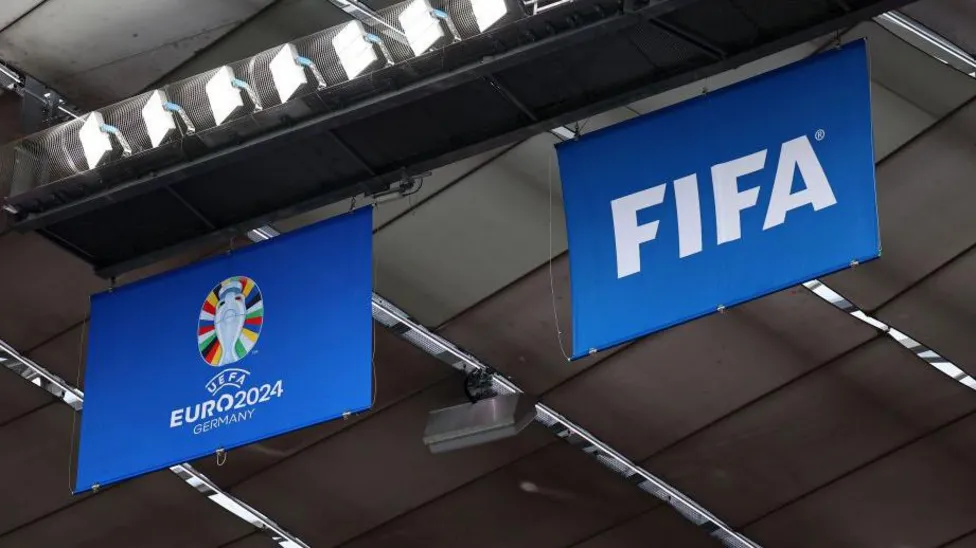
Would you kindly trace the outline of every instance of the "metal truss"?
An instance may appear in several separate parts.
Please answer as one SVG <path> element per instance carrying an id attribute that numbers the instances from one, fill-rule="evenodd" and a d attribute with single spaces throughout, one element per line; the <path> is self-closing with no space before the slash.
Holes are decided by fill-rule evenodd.
<path id="1" fill-rule="evenodd" d="M 976 380 L 950 361 L 946 359 L 933 350 L 887 324 L 869 315 L 819 280 L 812 280 L 802 284 L 816 295 L 839 309 L 886 334 L 907 349 L 913 352 L 917 357 L 951 378 L 972 389 L 976 389 Z"/>

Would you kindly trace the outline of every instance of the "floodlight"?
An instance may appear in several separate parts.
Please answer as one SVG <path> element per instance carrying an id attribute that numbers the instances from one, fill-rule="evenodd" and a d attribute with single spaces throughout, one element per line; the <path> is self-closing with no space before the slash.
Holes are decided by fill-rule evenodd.
<path id="1" fill-rule="evenodd" d="M 142 115 L 152 146 L 157 147 L 166 139 L 173 130 L 178 129 L 174 113 L 184 123 L 187 135 L 195 132 L 195 126 L 181 106 L 169 101 L 167 94 L 162 90 L 155 90 L 150 95 L 142 110 Z"/>
<path id="2" fill-rule="evenodd" d="M 176 129 L 176 122 L 172 112 L 166 110 L 164 106 L 168 101 L 166 94 L 161 90 L 155 90 L 150 94 L 148 99 L 142 110 L 142 117 L 146 127 L 152 147 L 157 147 L 167 138 L 172 131 Z"/>
<path id="3" fill-rule="evenodd" d="M 332 40 L 333 47 L 348 78 L 353 79 L 379 59 L 376 50 L 376 42 L 383 44 L 379 38 L 366 32 L 361 22 L 356 19 L 346 24 L 343 28 Z"/>
<path id="4" fill-rule="evenodd" d="M 112 138 L 116 140 L 122 151 L 122 156 L 129 156 L 133 153 L 130 145 L 120 130 L 116 127 L 105 123 L 102 114 L 96 111 L 89 114 L 78 133 L 89 170 L 97 167 L 113 149 Z"/>
<path id="5" fill-rule="evenodd" d="M 507 14 L 508 8 L 505 0 L 470 0 L 472 9 L 480 32 L 484 32 Z"/>
<path id="6" fill-rule="evenodd" d="M 231 68 L 226 65 L 217 70 L 207 83 L 205 89 L 215 121 L 217 125 L 223 123 L 234 111 L 243 106 L 244 103 L 238 88 L 234 87 L 232 83 L 236 78 Z"/>
<path id="7" fill-rule="evenodd" d="M 325 88 L 325 84 L 317 68 L 311 60 L 299 55 L 294 45 L 290 44 L 285 44 L 274 57 L 270 63 L 269 67 L 275 87 L 282 103 L 288 101 L 300 87 L 308 83 L 304 68 L 308 68 L 316 78 L 319 89 Z"/>
<path id="8" fill-rule="evenodd" d="M 113 149 L 109 134 L 101 129 L 105 125 L 103 117 L 99 112 L 93 112 L 88 115 L 79 132 L 79 136 L 87 163 L 89 169 L 95 168 Z"/>
<path id="9" fill-rule="evenodd" d="M 244 105 L 241 91 L 247 93 L 253 104 L 255 111 L 261 111 L 262 107 L 260 99 L 247 83 L 237 78 L 232 69 L 226 65 L 217 69 L 205 86 L 205 90 L 215 119 L 215 124 L 219 125 L 229 118 L 236 110 Z"/>
<path id="10" fill-rule="evenodd" d="M 403 11 L 398 18 L 401 27 L 415 56 L 423 55 L 439 40 L 446 35 L 441 24 L 442 19 L 436 15 L 428 0 L 413 0 Z"/>

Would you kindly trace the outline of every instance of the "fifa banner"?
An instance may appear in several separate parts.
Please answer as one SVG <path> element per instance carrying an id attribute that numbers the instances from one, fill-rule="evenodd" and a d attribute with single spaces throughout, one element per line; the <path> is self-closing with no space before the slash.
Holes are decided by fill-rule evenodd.
<path id="1" fill-rule="evenodd" d="M 651 114 L 557 145 L 567 221 L 573 313 L 573 355 L 574 359 L 879 256 L 880 246 L 876 204 L 868 67 L 866 45 L 861 41 Z"/>
<path id="2" fill-rule="evenodd" d="M 79 455 L 75 489 L 76 493 L 266 438 L 370 408 L 372 395 L 371 250 L 372 211 L 363 209 L 169 273 L 93 296 Z"/>

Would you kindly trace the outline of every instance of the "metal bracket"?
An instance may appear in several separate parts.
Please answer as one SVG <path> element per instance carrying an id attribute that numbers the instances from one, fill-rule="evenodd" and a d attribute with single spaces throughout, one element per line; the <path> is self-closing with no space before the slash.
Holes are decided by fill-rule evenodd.
<path id="1" fill-rule="evenodd" d="M 21 96 L 23 100 L 21 119 L 21 130 L 27 134 L 34 133 L 61 122 L 67 117 L 78 118 L 76 110 L 68 105 L 61 95 L 38 80 L 28 75 L 0 63 L 0 86 Z"/>
<path id="2" fill-rule="evenodd" d="M 465 394 L 472 403 L 498 395 L 498 393 L 494 386 L 493 379 L 495 372 L 489 368 L 469 372 L 465 375 L 464 386 Z"/>

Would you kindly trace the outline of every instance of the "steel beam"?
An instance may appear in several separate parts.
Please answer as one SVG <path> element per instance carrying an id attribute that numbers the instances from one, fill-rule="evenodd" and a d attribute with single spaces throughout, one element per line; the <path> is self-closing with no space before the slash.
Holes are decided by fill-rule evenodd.
<path id="1" fill-rule="evenodd" d="M 232 495 L 222 490 L 210 479 L 187 463 L 181 463 L 168 468 L 175 474 L 192 487 L 205 495 L 214 503 L 263 532 L 282 548 L 310 548 L 308 545 L 263 514 Z M 76 412 L 82 412 L 84 400 L 84 392 L 22 355 L 4 341 L 0 340 L 0 365 L 51 394 L 70 407 Z"/>

